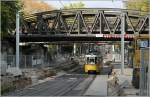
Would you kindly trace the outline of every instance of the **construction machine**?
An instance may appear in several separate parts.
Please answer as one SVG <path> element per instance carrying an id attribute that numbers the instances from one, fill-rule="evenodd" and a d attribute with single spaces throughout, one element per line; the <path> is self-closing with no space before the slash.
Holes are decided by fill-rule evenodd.
<path id="1" fill-rule="evenodd" d="M 141 62 L 141 49 L 144 48 L 148 48 L 149 46 L 149 35 L 147 34 L 139 34 L 141 35 L 136 35 L 134 39 L 134 48 L 133 63 L 133 70 L 132 83 L 135 88 L 139 88 L 140 84 L 139 86 L 140 82 L 140 76 Z M 144 60 L 150 61 L 149 60 L 149 52 L 148 51 L 150 50 L 146 50 L 146 55 L 144 55 Z M 146 66 L 147 68 L 148 70 L 148 66 Z"/>

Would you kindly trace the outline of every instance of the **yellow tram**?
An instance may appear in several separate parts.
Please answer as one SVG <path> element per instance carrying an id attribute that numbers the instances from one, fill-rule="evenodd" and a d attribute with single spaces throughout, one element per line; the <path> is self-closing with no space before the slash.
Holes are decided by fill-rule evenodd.
<path id="1" fill-rule="evenodd" d="M 102 60 L 103 62 L 102 56 L 101 56 L 97 54 L 89 53 L 91 54 L 85 55 L 85 59 L 86 63 L 85 62 L 84 67 L 85 73 L 92 74 L 96 74 L 100 73 L 100 71 L 102 67 Z"/>

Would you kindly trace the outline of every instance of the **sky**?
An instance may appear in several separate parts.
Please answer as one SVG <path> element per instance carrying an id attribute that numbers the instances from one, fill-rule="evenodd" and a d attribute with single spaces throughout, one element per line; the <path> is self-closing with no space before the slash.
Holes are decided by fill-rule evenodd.
<path id="1" fill-rule="evenodd" d="M 84 3 L 86 8 L 123 8 L 123 4 L 122 0 L 82 0 L 83 3 Z M 81 0 L 45 0 L 44 2 L 48 3 L 49 4 L 58 9 L 63 8 L 64 5 L 68 5 L 70 3 L 76 3 L 81 1 Z"/>

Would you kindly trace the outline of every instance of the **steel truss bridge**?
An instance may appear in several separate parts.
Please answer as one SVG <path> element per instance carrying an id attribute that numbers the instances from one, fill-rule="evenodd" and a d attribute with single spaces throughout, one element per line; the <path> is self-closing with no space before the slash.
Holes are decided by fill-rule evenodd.
<path id="1" fill-rule="evenodd" d="M 137 11 L 133 10 L 115 9 L 111 9 L 105 8 L 107 9 L 99 8 L 95 9 L 91 8 L 87 8 L 83 9 L 79 9 L 61 10 L 57 10 L 49 11 L 33 14 L 31 16 L 25 17 L 21 25 L 21 29 L 20 40 L 22 42 L 52 42 L 57 41 L 55 42 L 64 41 L 71 41 L 75 42 L 82 41 L 86 42 L 87 41 L 117 41 L 121 39 L 121 32 L 124 31 L 125 33 L 124 38 L 125 36 L 125 41 L 128 41 L 133 40 L 134 36 L 137 35 L 144 34 L 148 34 L 149 28 L 149 20 L 150 16 L 144 12 Z M 10 40 L 14 39 L 15 41 L 15 35 L 13 36 L 9 36 Z"/>

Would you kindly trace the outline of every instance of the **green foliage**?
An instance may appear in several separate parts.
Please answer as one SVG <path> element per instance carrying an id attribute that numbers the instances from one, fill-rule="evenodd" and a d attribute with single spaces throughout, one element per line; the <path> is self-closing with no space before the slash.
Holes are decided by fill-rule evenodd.
<path id="1" fill-rule="evenodd" d="M 84 8 L 85 7 L 84 3 L 80 2 L 76 3 L 70 3 L 69 5 L 65 5 L 64 8 L 64 9 L 77 8 Z"/>
<path id="2" fill-rule="evenodd" d="M 149 0 L 128 0 L 127 4 L 126 4 L 128 9 L 137 10 L 144 11 L 148 12 L 150 7 L 150 5 Z"/>
<path id="3" fill-rule="evenodd" d="M 14 90 L 15 88 L 15 86 L 11 84 L 6 85 L 8 84 L 4 84 L 2 85 L 1 86 L 1 91 L 0 89 L 1 93 L 2 94 L 7 93 L 11 90 Z"/>
<path id="4" fill-rule="evenodd" d="M 20 9 L 21 9 L 21 4 L 19 2 L 21 1 L 17 0 L 15 1 L 1 1 L 1 35 L 3 36 L 8 35 L 6 34 L 13 32 L 11 31 L 15 30 L 16 15 L 16 11 Z"/>

